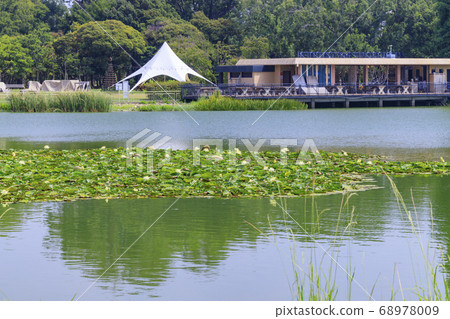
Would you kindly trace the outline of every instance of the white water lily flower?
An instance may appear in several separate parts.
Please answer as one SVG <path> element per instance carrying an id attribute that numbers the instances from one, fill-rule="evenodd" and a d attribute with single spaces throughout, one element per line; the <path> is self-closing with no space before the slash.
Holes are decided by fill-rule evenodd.
<path id="1" fill-rule="evenodd" d="M 263 170 L 268 170 L 268 168 L 269 167 L 265 166 L 264 165 Z"/>
<path id="2" fill-rule="evenodd" d="M 367 164 L 372 165 L 373 164 L 372 161 L 368 161 Z"/>
<path id="3" fill-rule="evenodd" d="M 6 190 L 2 190 L 1 193 L 3 195 L 7 195 L 8 193 L 8 191 Z"/>
<path id="4" fill-rule="evenodd" d="M 285 153 L 289 151 L 289 149 L 287 148 L 282 148 L 281 151 L 283 153 Z"/>
<path id="5" fill-rule="evenodd" d="M 223 157 L 219 155 L 213 155 L 212 158 L 213 159 L 217 161 L 222 161 L 223 159 Z"/>
<path id="6" fill-rule="evenodd" d="M 20 162 L 19 160 L 19 164 L 24 165 L 25 165 L 25 162 L 21 160 Z"/>
<path id="7" fill-rule="evenodd" d="M 176 173 L 181 174 L 182 173 L 181 169 L 176 169 L 175 171 Z"/>
<path id="8" fill-rule="evenodd" d="M 235 148 L 235 153 L 238 154 L 242 154 L 240 150 L 237 148 Z"/>
<path id="9" fill-rule="evenodd" d="M 300 165 L 304 165 L 306 164 L 302 161 L 299 161 L 298 164 Z"/>
<path id="10" fill-rule="evenodd" d="M 268 169 L 269 172 L 275 172 L 275 169 L 271 167 L 271 168 Z"/>
<path id="11" fill-rule="evenodd" d="M 12 154 L 12 157 L 15 157 L 16 155 L 16 153 L 14 151 Z"/>
<path id="12" fill-rule="evenodd" d="M 102 146 L 101 149 L 104 150 L 106 149 L 106 146 Z"/>
<path id="13" fill-rule="evenodd" d="M 112 151 L 117 152 L 119 150 L 116 148 Z"/>
<path id="14" fill-rule="evenodd" d="M 194 150 L 195 151 L 199 151 L 201 149 L 199 147 L 195 147 Z"/>
<path id="15" fill-rule="evenodd" d="M 276 177 L 272 177 L 268 180 L 270 180 L 270 182 L 272 182 L 276 181 L 277 178 Z"/>
<path id="16" fill-rule="evenodd" d="M 125 155 L 121 155 L 121 158 L 127 158 L 127 156 Z"/>
<path id="17" fill-rule="evenodd" d="M 143 179 L 145 181 L 147 181 L 151 178 L 148 176 L 144 176 Z"/>
<path id="18" fill-rule="evenodd" d="M 46 146 L 45 144 L 44 149 L 49 149 L 50 148 L 47 144 Z"/>
<path id="19" fill-rule="evenodd" d="M 361 159 L 359 159 L 358 158 L 357 163 L 361 163 Z"/>
<path id="20" fill-rule="evenodd" d="M 248 162 L 244 160 L 244 161 L 241 162 L 242 165 L 247 165 L 248 163 Z"/>

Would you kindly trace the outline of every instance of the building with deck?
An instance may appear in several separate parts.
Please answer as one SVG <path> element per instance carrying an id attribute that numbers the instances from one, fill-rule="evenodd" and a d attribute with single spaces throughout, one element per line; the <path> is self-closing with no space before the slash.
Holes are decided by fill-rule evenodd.
<path id="1" fill-rule="evenodd" d="M 235 66 L 217 66 L 218 85 L 224 95 L 233 96 L 237 98 L 294 98 L 305 101 L 313 107 L 318 103 L 342 103 L 348 108 L 351 102 L 359 101 L 367 104 L 377 102 L 380 107 L 385 102 L 394 102 L 398 105 L 404 104 L 415 105 L 416 101 L 423 101 L 427 104 L 445 103 L 450 95 L 450 58 L 399 58 L 400 54 L 374 52 L 370 53 L 306 52 L 298 52 L 297 58 L 251 59 L 240 59 Z"/>

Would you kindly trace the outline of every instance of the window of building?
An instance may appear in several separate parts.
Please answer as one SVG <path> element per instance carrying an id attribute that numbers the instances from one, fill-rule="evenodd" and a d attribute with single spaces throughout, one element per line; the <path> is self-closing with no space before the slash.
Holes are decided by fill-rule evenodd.
<path id="1" fill-rule="evenodd" d="M 230 78 L 239 78 L 240 76 L 240 72 L 231 72 L 230 74 Z"/>
<path id="2" fill-rule="evenodd" d="M 252 72 L 242 72 L 242 78 L 252 78 Z"/>

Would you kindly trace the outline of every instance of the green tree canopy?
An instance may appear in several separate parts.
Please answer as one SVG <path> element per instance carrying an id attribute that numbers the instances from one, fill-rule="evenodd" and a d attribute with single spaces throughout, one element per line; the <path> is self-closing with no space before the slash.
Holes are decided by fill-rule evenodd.
<path id="1" fill-rule="evenodd" d="M 21 34 L 26 34 L 35 29 L 36 29 L 45 24 L 44 19 L 48 9 L 40 0 L 0 0 L 0 36 L 5 34 L 11 36 Z"/>
<path id="2" fill-rule="evenodd" d="M 439 16 L 439 21 L 437 24 L 436 47 L 439 52 L 440 57 L 450 58 L 450 0 L 438 0 L 437 3 L 437 9 Z"/>
<path id="3" fill-rule="evenodd" d="M 240 1 L 238 0 L 188 0 L 181 1 L 177 0 L 166 0 L 171 5 L 172 5 L 182 18 L 186 20 L 190 20 L 195 12 L 202 11 L 208 18 L 213 19 L 223 18 L 228 16 L 230 12 L 234 10 L 239 7 Z"/>
<path id="4" fill-rule="evenodd" d="M 47 28 L 44 28 L 39 30 L 35 30 L 28 34 L 20 37 L 20 41 L 23 47 L 27 50 L 32 62 L 30 63 L 31 73 L 31 78 L 37 81 L 53 78 L 57 71 L 57 67 L 54 49 L 52 45 L 53 39 Z"/>
<path id="5" fill-rule="evenodd" d="M 208 40 L 214 44 L 220 41 L 227 44 L 232 37 L 237 35 L 237 31 L 235 27 L 231 21 L 227 19 L 221 18 L 214 20 L 209 18 L 201 11 L 194 13 L 193 17 L 190 22 L 202 32 L 206 36 Z"/>
<path id="6" fill-rule="evenodd" d="M 179 17 L 173 7 L 168 4 L 163 0 L 93 0 L 88 3 L 83 3 L 84 8 L 96 21 L 113 20 L 117 20 L 140 31 L 144 31 L 148 25 L 153 24 L 158 20 L 164 18 L 178 19 Z M 80 23 L 86 23 L 91 21 L 91 18 L 77 5 L 73 7 L 73 12 L 74 20 Z"/>
<path id="7" fill-rule="evenodd" d="M 56 46 L 58 55 L 64 55 L 69 49 L 74 61 L 78 59 L 80 64 L 78 69 L 81 74 L 99 82 L 101 81 L 106 71 L 109 58 L 112 58 L 115 69 L 123 74 L 134 64 L 129 55 L 123 51 L 121 47 L 136 59 L 144 52 L 146 44 L 144 38 L 140 32 L 129 26 L 124 25 L 122 22 L 114 20 L 107 20 L 100 23 L 90 22 L 77 27 L 75 31 L 57 40 Z M 110 34 L 115 40 L 115 41 L 104 32 L 104 30 Z M 68 49 L 63 45 L 69 45 Z"/>
<path id="8" fill-rule="evenodd" d="M 70 30 L 71 18 L 69 12 L 67 8 L 64 4 L 62 0 L 42 0 L 42 2 L 48 9 L 43 19 L 48 25 L 51 31 L 56 32 L 61 31 L 66 32 Z"/>
<path id="9" fill-rule="evenodd" d="M 29 55 L 29 50 L 23 47 L 19 38 L 20 37 L 11 37 L 6 35 L 0 36 L 0 81 L 12 83 L 22 80 L 23 83 L 25 77 L 29 75 L 31 71 L 32 58 Z"/>
<path id="10" fill-rule="evenodd" d="M 264 37 L 257 37 L 253 36 L 249 38 L 245 38 L 243 46 L 241 47 L 242 55 L 243 57 L 248 59 L 267 58 L 269 57 L 269 49 L 270 45 L 268 39 Z"/>

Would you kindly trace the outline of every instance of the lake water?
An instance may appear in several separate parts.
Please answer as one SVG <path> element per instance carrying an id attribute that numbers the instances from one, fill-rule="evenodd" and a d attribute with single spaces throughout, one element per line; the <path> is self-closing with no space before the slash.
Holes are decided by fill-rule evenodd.
<path id="1" fill-rule="evenodd" d="M 296 139 L 299 146 L 303 145 L 305 139 L 313 139 L 318 148 L 325 150 L 375 154 L 388 156 L 392 159 L 409 160 L 437 160 L 450 157 L 450 107 L 439 108 L 383 108 L 341 109 L 322 109 L 299 111 L 269 111 L 254 124 L 263 112 L 190 112 L 189 115 L 183 112 L 130 112 L 75 114 L 59 113 L 30 114 L 0 113 L 0 149 L 15 148 L 26 149 L 41 148 L 45 145 L 60 149 L 91 148 L 105 146 L 116 147 L 125 145 L 126 140 L 146 128 L 173 138 L 168 143 L 164 144 L 163 148 L 181 149 L 192 148 L 192 140 L 208 138 L 223 139 L 236 139 L 238 146 L 242 147 L 241 139 L 250 139 L 254 145 L 258 139 L 266 139 L 263 149 L 270 148 L 270 139 Z"/>
<path id="2" fill-rule="evenodd" d="M 418 234 L 413 234 L 407 215 L 400 209 L 386 177 L 377 177 L 374 183 L 383 188 L 357 193 L 349 198 L 349 205 L 340 210 L 343 195 L 318 196 L 314 198 L 298 198 L 278 201 L 295 222 L 277 205 L 267 199 L 179 199 L 102 200 L 88 200 L 73 202 L 16 204 L 5 214 L 0 224 L 0 299 L 17 300 L 68 300 L 79 297 L 83 300 L 291 300 L 296 298 L 294 268 L 307 286 L 310 282 L 301 269 L 307 273 L 310 265 L 317 271 L 328 273 L 331 266 L 336 275 L 328 279 L 338 287 L 337 300 L 369 300 L 367 292 L 372 290 L 374 300 L 389 300 L 393 289 L 396 299 L 417 299 L 413 286 L 428 287 L 424 261 L 428 260 L 436 265 L 441 262 L 440 255 L 449 253 L 450 229 L 449 176 L 409 176 L 394 178 L 412 215 Z M 351 289 L 344 269 L 356 272 Z M 120 255 L 144 232 L 143 236 L 110 268 Z M 440 283 L 449 277 L 439 269 L 437 278 Z M 421 242 L 428 256 L 424 259 L 418 242 Z M 330 261 L 330 255 L 338 261 L 342 269 Z M 0 215 L 7 209 L 0 206 Z M 301 267 L 293 267 L 293 260 Z M 146 231 L 160 217 L 157 223 Z"/>
<path id="3" fill-rule="evenodd" d="M 373 182 L 379 189 L 356 193 L 347 200 L 342 194 L 303 198 L 279 199 L 275 202 L 265 199 L 179 199 L 95 200 L 18 204 L 0 208 L 0 249 L 0 300 L 233 300 L 294 300 L 298 298 L 295 278 L 297 273 L 308 295 L 312 285 L 308 277 L 323 276 L 321 282 L 335 283 L 337 290 L 336 300 L 369 300 L 370 290 L 375 300 L 404 299 L 417 299 L 416 285 L 426 289 L 430 273 L 425 268 L 426 260 L 437 266 L 449 252 L 450 238 L 450 176 L 411 176 L 394 178 L 413 219 L 415 234 L 406 213 L 400 208 L 387 177 L 380 176 Z M 319 149 L 384 155 L 398 160 L 437 160 L 450 157 L 450 108 L 370 108 L 366 109 L 333 109 L 297 111 L 269 111 L 254 124 L 262 112 L 190 112 L 198 125 L 184 112 L 71 114 L 22 114 L 0 113 L 0 149 L 40 149 L 45 145 L 59 149 L 80 149 L 106 146 L 115 147 L 124 146 L 127 139 L 146 128 L 173 138 L 163 147 L 177 149 L 192 148 L 192 140 L 201 138 L 236 139 L 239 147 L 244 148 L 239 139 L 250 139 L 254 145 L 258 139 L 288 138 L 297 140 L 299 145 L 311 137 Z M 440 289 L 449 275 L 438 266 L 438 280 Z M 355 272 L 354 280 L 349 282 L 347 274 Z M 272 148 L 267 141 L 263 148 Z"/>

